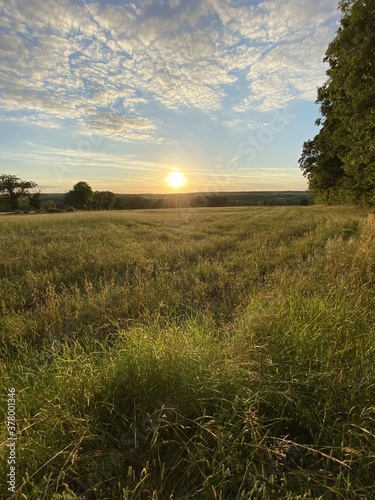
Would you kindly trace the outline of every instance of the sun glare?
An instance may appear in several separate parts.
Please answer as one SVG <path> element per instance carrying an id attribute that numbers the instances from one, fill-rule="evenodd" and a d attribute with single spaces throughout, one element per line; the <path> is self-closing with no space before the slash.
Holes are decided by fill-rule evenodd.
<path id="1" fill-rule="evenodd" d="M 171 172 L 168 176 L 166 180 L 169 185 L 173 188 L 179 188 L 185 185 L 186 181 L 185 177 L 179 172 Z"/>

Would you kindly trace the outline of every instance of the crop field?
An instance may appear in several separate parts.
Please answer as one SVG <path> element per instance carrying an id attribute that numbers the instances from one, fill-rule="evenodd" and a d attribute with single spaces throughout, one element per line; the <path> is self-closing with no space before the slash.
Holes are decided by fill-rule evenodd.
<path id="1" fill-rule="evenodd" d="M 2 407 L 0 497 L 25 499 L 235 499 L 375 499 L 375 214 L 363 209 L 308 207 L 258 207 L 49 214 L 0 217 L 0 367 Z M 12 396 L 10 422 L 6 417 L 9 388 Z M 12 423 L 16 423 L 15 440 L 10 440 Z"/>

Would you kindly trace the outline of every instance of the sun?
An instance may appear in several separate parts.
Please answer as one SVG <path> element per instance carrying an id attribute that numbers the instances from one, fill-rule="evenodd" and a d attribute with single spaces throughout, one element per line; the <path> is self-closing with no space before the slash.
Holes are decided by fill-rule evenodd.
<path id="1" fill-rule="evenodd" d="M 173 188 L 179 188 L 186 184 L 186 180 L 183 174 L 179 172 L 175 171 L 176 172 L 171 172 L 166 179 L 166 182 Z"/>

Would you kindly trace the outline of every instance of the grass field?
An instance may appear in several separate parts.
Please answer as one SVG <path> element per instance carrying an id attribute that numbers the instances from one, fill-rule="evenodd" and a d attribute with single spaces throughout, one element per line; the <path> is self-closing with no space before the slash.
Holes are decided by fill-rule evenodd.
<path id="1" fill-rule="evenodd" d="M 0 217 L 0 370 L 5 424 L 8 388 L 16 388 L 16 499 L 276 499 L 375 499 L 375 215 L 360 209 L 308 207 L 261 207 L 11 216 Z M 9 435 L 5 425 L 1 432 L 0 498 L 8 497 Z"/>

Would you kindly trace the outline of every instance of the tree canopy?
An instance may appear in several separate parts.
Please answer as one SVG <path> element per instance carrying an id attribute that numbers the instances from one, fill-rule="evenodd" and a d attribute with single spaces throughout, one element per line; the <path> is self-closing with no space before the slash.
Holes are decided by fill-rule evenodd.
<path id="1" fill-rule="evenodd" d="M 65 194 L 64 203 L 65 206 L 86 210 L 90 209 L 99 210 L 109 210 L 113 209 L 116 199 L 115 194 L 109 191 L 93 191 L 90 185 L 84 181 L 80 181 L 74 185 L 72 190 Z"/>
<path id="2" fill-rule="evenodd" d="M 93 197 L 92 208 L 96 210 L 111 210 L 114 206 L 116 199 L 116 198 L 115 194 L 109 191 L 95 191 L 93 195 Z"/>
<path id="3" fill-rule="evenodd" d="M 94 198 L 94 194 L 92 189 L 88 183 L 83 181 L 80 181 L 74 185 L 72 190 L 68 191 L 65 196 L 64 203 L 67 207 L 68 206 L 80 209 L 90 209 Z"/>
<path id="4" fill-rule="evenodd" d="M 348 0 L 339 2 L 339 7 L 343 13 L 339 28 L 334 39 L 328 47 L 324 61 L 329 65 L 327 72 L 328 79 L 324 85 L 318 89 L 317 99 L 322 117 L 317 120 L 316 124 L 321 127 L 314 139 L 306 141 L 299 161 L 300 167 L 309 181 L 309 187 L 318 202 L 327 203 L 356 203 L 375 204 L 375 198 L 375 28 L 375 0 Z"/>
<path id="5" fill-rule="evenodd" d="M 20 198 L 25 197 L 29 197 L 29 191 L 37 186 L 36 182 L 30 181 L 24 181 L 13 175 L 2 174 L 0 177 L 0 194 L 5 197 L 10 210 L 15 210 L 19 208 L 19 202 Z"/>

